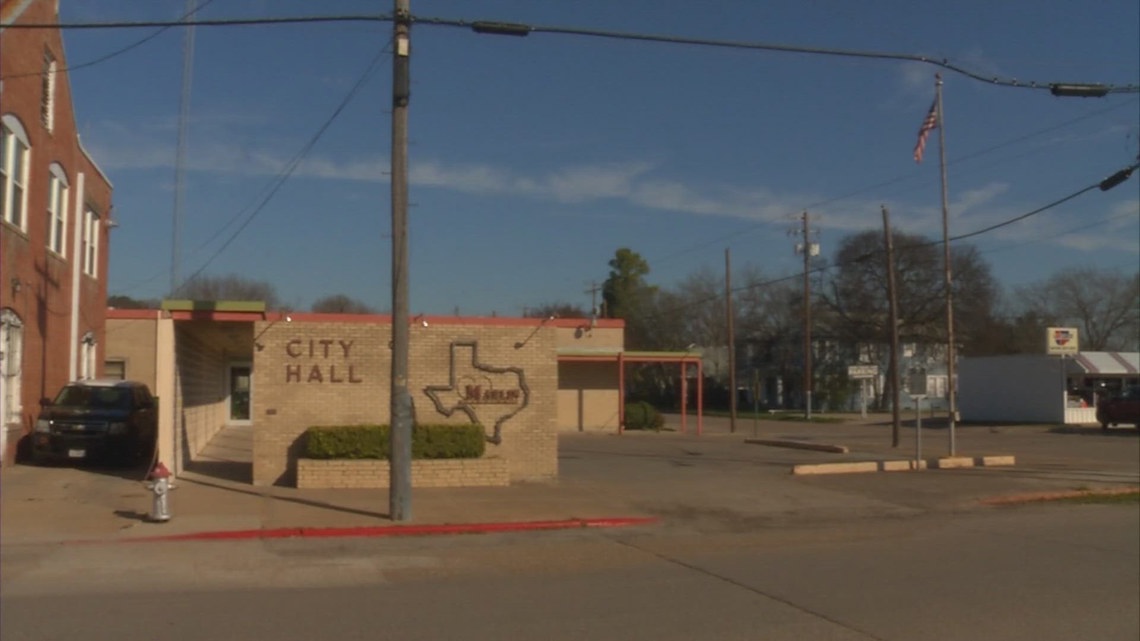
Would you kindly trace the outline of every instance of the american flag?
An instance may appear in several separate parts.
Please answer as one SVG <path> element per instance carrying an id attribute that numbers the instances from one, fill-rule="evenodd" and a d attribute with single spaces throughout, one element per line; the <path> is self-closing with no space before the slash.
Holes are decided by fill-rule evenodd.
<path id="1" fill-rule="evenodd" d="M 916 163 L 921 163 L 927 138 L 931 130 L 937 127 L 938 114 L 937 111 L 937 98 L 931 106 L 929 111 L 921 125 L 918 134 L 918 139 L 913 153 Z"/>

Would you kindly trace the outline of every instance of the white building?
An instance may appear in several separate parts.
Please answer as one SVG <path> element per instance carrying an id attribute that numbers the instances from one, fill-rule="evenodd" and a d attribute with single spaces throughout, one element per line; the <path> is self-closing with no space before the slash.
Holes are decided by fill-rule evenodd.
<path id="1" fill-rule="evenodd" d="M 959 365 L 958 378 L 959 410 L 963 421 L 988 421 L 1033 422 L 1064 424 L 1095 424 L 1095 405 L 1104 395 L 1117 393 L 1126 385 L 1140 383 L 1140 352 L 1081 352 L 1070 357 L 1030 354 L 962 358 Z"/>

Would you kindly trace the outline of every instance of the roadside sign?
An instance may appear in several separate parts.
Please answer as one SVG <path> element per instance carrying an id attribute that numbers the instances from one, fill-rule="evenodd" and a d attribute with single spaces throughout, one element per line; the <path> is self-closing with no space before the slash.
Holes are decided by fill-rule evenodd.
<path id="1" fill-rule="evenodd" d="M 1067 327 L 1048 327 L 1046 330 L 1046 348 L 1047 354 L 1054 355 L 1076 355 L 1079 351 L 1079 333 L 1077 328 Z"/>
<path id="2" fill-rule="evenodd" d="M 908 376 L 908 388 L 910 395 L 923 397 L 927 395 L 927 376 L 926 369 L 921 367 L 909 369 Z"/>
<path id="3" fill-rule="evenodd" d="M 878 374 L 878 366 L 874 365 L 852 365 L 847 368 L 848 378 L 855 379 L 875 378 Z"/>

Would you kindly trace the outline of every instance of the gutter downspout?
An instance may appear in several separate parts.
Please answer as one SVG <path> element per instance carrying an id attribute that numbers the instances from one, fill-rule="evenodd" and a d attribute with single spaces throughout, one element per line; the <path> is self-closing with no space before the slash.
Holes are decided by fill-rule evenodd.
<path id="1" fill-rule="evenodd" d="M 85 174 L 79 171 L 76 182 L 75 203 L 73 221 L 73 250 L 71 259 L 72 273 L 70 315 L 69 374 L 68 381 L 73 381 L 77 379 L 79 328 L 80 275 L 82 268 L 81 244 L 84 209 L 84 186 Z"/>

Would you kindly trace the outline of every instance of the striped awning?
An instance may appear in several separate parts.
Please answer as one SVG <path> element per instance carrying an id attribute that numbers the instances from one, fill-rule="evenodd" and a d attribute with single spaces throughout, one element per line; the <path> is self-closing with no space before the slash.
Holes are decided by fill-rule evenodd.
<path id="1" fill-rule="evenodd" d="M 1106 375 L 1135 375 L 1140 374 L 1140 353 L 1136 352 L 1079 352 L 1074 359 L 1087 374 Z"/>

